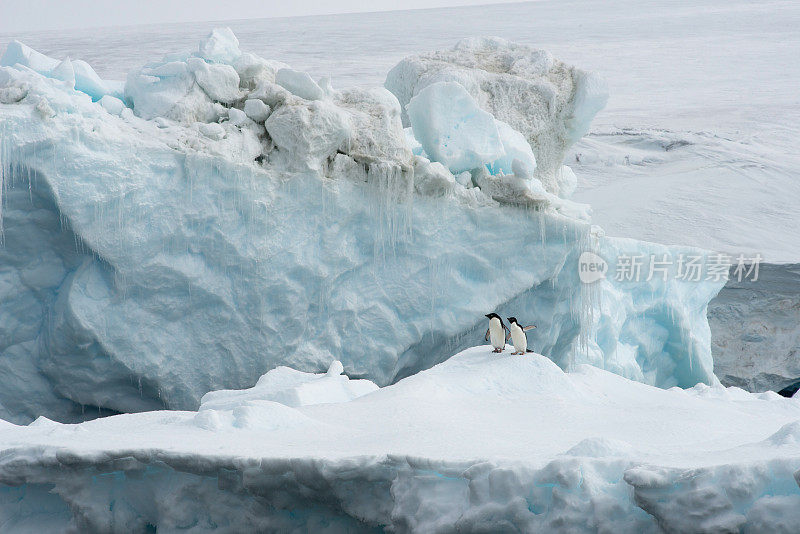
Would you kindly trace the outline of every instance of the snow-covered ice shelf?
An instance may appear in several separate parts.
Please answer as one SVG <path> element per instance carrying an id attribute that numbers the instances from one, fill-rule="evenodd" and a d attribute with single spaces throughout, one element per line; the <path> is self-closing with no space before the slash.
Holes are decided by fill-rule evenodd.
<path id="1" fill-rule="evenodd" d="M 73 426 L 40 419 L 26 427 L 4 424 L 0 433 L 0 524 L 13 529 L 73 526 L 82 531 L 131 532 L 156 527 L 159 531 L 192 530 L 359 532 L 386 526 L 400 532 L 498 531 L 553 532 L 792 532 L 800 518 L 800 400 L 718 386 L 662 390 L 586 365 L 568 374 L 542 355 L 493 354 L 487 345 L 469 349 L 428 370 L 347 402 L 318 403 L 339 398 L 348 382 L 335 367 L 327 374 L 313 376 L 279 369 L 265 376 L 256 391 L 215 393 L 215 403 L 194 412 L 164 411 L 113 416 Z M 306 386 L 316 390 L 303 404 L 284 392 Z M 291 406 L 280 404 L 281 390 Z"/>

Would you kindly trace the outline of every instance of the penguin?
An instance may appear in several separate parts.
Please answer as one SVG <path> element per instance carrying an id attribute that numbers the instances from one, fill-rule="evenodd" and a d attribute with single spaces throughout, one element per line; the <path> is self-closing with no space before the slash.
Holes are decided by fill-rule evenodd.
<path id="1" fill-rule="evenodd" d="M 536 327 L 535 325 L 531 325 L 523 327 L 518 323 L 516 317 L 508 317 L 510 335 L 515 350 L 514 355 L 523 354 L 534 351 L 527 349 L 527 338 L 525 332 Z"/>
<path id="2" fill-rule="evenodd" d="M 507 338 L 506 332 L 508 329 L 500 317 L 495 313 L 486 314 L 486 316 L 489 320 L 489 327 L 486 332 L 485 336 L 485 340 L 488 341 L 491 339 L 491 343 L 494 348 L 493 352 L 498 353 L 503 352 Z"/>

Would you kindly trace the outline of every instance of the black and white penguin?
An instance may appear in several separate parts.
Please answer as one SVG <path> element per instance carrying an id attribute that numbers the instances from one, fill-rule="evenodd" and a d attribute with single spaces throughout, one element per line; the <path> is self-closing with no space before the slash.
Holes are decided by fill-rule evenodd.
<path id="1" fill-rule="evenodd" d="M 491 340 L 491 343 L 494 348 L 493 352 L 498 353 L 503 351 L 507 337 L 506 333 L 507 329 L 500 316 L 495 313 L 486 314 L 486 316 L 489 320 L 489 327 L 486 332 L 485 339 L 487 341 Z"/>
<path id="2" fill-rule="evenodd" d="M 534 352 L 527 349 L 527 338 L 525 332 L 536 327 L 535 325 L 531 325 L 523 327 L 518 323 L 516 317 L 508 317 L 510 334 L 515 351 L 513 354 L 523 354 L 527 352 Z"/>

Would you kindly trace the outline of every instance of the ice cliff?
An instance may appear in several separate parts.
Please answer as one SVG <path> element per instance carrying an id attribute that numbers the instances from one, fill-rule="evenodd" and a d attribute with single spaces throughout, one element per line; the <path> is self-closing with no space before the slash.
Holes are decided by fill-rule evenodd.
<path id="1" fill-rule="evenodd" d="M 193 52 L 171 55 L 133 71 L 123 85 L 102 80 L 76 60 L 56 61 L 14 42 L 3 57 L 0 78 L 2 241 L 0 265 L 0 418 L 25 423 L 40 415 L 68 422 L 111 412 L 197 408 L 208 390 L 251 387 L 255 378 L 282 364 L 307 372 L 324 370 L 336 358 L 349 375 L 385 385 L 434 365 L 481 338 L 487 311 L 512 314 L 539 325 L 529 344 L 565 369 L 586 362 L 629 378 L 662 387 L 715 383 L 705 307 L 725 281 L 684 282 L 670 275 L 635 284 L 614 278 L 618 256 L 705 254 L 701 251 L 607 237 L 590 226 L 588 208 L 565 199 L 575 176 L 562 164 L 563 150 L 585 131 L 606 94 L 595 77 L 558 62 L 547 53 L 496 40 L 466 41 L 452 50 L 402 62 L 389 76 L 386 89 L 341 89 L 277 62 L 241 51 L 234 35 L 217 29 Z M 579 282 L 578 259 L 587 250 L 606 260 L 609 275 L 591 284 Z M 473 137 L 453 134 L 467 117 L 448 107 L 447 94 L 456 94 L 482 116 Z M 402 117 L 417 106 L 426 111 L 404 132 Z M 435 154 L 437 135 L 450 135 L 449 149 Z"/>

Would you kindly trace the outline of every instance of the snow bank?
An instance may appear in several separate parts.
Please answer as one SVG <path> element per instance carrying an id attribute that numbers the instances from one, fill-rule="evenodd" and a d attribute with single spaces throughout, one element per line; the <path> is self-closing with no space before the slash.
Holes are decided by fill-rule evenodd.
<path id="1" fill-rule="evenodd" d="M 557 178 L 564 160 L 566 150 L 587 132 L 592 119 L 605 105 L 608 96 L 606 84 L 596 75 L 567 65 L 553 58 L 550 53 L 496 38 L 474 38 L 463 40 L 451 49 L 407 57 L 388 73 L 385 85 L 398 99 L 405 110 L 414 97 L 430 86 L 442 82 L 456 82 L 464 87 L 482 109 L 524 135 L 532 148 L 537 162 L 535 176 L 550 193 L 566 196 L 569 191 L 562 189 Z M 411 112 L 403 115 L 404 124 L 412 123 Z"/>
<path id="2" fill-rule="evenodd" d="M 585 365 L 568 374 L 541 355 L 494 354 L 485 346 L 469 349 L 428 370 L 349 402 L 307 405 L 294 408 L 264 400 L 237 407 L 213 421 L 210 410 L 119 415 L 77 425 L 52 423 L 6 428 L 0 436 L 0 515 L 6 528 L 95 531 L 191 530 L 357 532 L 379 529 L 408 532 L 458 531 L 585 532 L 791 532 L 796 523 L 800 492 L 800 401 L 717 386 L 662 390 Z M 285 372 L 275 383 L 285 384 L 303 374 Z"/>
<path id="3" fill-rule="evenodd" d="M 201 400 L 200 411 L 209 410 L 232 409 L 253 401 L 265 400 L 277 402 L 292 407 L 304 406 L 314 404 L 349 401 L 378 389 L 377 385 L 367 380 L 350 380 L 343 372 L 343 367 L 340 361 L 334 361 L 326 373 L 320 374 L 306 373 L 286 367 L 279 367 L 270 371 L 261 377 L 253 388 L 242 390 L 223 390 L 206 393 Z"/>
<path id="4" fill-rule="evenodd" d="M 663 388 L 714 382 L 705 306 L 724 281 L 686 283 L 671 277 L 638 284 L 618 282 L 611 276 L 588 289 L 578 279 L 578 257 L 589 248 L 607 259 L 612 273 L 619 252 L 678 256 L 702 251 L 594 236 L 575 205 L 538 205 L 522 167 L 510 175 L 458 174 L 411 151 L 401 124 L 402 110 L 396 98 L 384 88 L 332 90 L 326 82 L 322 100 L 307 100 L 275 82 L 282 65 L 241 51 L 227 31 L 217 31 L 193 52 L 172 56 L 133 72 L 125 86 L 131 108 L 66 88 L 63 83 L 26 68 L 0 68 L 4 246 L 0 251 L 3 299 L 0 308 L 0 416 L 23 423 L 42 415 L 67 422 L 102 414 L 170 408 L 195 409 L 208 390 L 251 387 L 253 378 L 284 364 L 309 373 L 325 370 L 335 354 L 350 376 L 384 385 L 434 365 L 482 337 L 489 309 L 539 324 L 531 345 L 565 368 L 588 362 Z M 235 101 L 233 70 L 239 78 Z"/>

